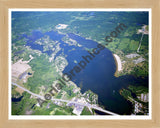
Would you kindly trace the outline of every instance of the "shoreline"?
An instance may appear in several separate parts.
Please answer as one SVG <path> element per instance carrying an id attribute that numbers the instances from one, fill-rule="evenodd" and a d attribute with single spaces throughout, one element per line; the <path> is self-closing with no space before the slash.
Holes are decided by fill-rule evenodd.
<path id="1" fill-rule="evenodd" d="M 122 65 L 120 57 L 116 54 L 113 54 L 113 56 L 116 62 L 116 70 L 115 75 L 117 78 L 117 73 L 121 71 L 122 71 Z"/>

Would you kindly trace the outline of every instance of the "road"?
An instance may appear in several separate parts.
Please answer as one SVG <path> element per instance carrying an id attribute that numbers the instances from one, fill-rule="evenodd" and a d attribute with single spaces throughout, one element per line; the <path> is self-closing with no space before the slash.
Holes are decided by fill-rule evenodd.
<path id="1" fill-rule="evenodd" d="M 137 50 L 137 54 L 138 53 L 141 46 L 141 44 L 143 37 L 144 34 L 142 33 L 141 39 L 139 45 L 139 46 Z"/>
<path id="2" fill-rule="evenodd" d="M 60 99 L 56 99 L 52 97 L 52 99 L 50 100 L 54 101 L 58 101 L 62 102 L 71 103 L 77 105 L 85 106 L 99 111 L 112 115 L 119 115 L 117 114 L 107 110 L 105 110 L 102 108 L 95 105 L 93 105 L 88 103 L 84 104 L 86 103 L 83 103 L 72 101 Z M 34 93 L 23 87 L 13 82 L 12 81 L 12 85 L 14 85 L 29 93 L 34 96 L 39 98 L 43 100 L 45 100 L 44 96 L 39 95 Z"/>

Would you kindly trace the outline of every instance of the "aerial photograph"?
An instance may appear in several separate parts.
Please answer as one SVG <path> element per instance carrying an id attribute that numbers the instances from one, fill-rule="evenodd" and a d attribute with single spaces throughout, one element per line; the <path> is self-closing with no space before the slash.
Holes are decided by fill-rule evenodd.
<path id="1" fill-rule="evenodd" d="M 149 87 L 149 36 L 149 11 L 117 11 L 77 10 L 73 11 L 67 10 L 39 11 L 28 11 L 12 10 L 11 13 L 10 23 L 11 23 L 10 62 L 11 67 L 10 71 L 11 81 L 9 86 L 10 88 L 10 104 L 11 116 L 64 116 L 125 116 L 136 116 L 141 115 L 146 116 L 150 115 L 149 106 L 149 96 L 150 92 Z"/>

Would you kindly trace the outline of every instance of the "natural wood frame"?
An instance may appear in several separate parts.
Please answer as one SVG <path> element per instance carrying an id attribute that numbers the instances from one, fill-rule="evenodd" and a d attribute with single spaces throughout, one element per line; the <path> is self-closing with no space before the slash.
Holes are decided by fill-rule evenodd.
<path id="1" fill-rule="evenodd" d="M 158 117 L 160 114 L 160 75 L 159 70 L 160 72 L 160 67 L 158 64 L 160 61 L 160 59 L 158 60 L 160 53 L 159 47 L 160 37 L 159 35 L 160 33 L 159 29 L 160 27 L 158 23 L 160 22 L 160 1 L 158 0 L 114 0 L 115 1 L 107 0 L 69 0 L 71 1 L 63 0 L 8 0 L 0 0 L 0 87 L 1 85 L 0 92 L 0 128 L 11 128 L 9 127 L 18 128 L 24 128 L 31 127 L 29 128 L 42 127 L 58 127 L 77 128 L 88 127 L 86 128 L 95 127 L 99 127 L 103 128 L 110 127 L 120 128 L 124 127 L 141 128 L 160 128 L 160 118 Z M 8 12 L 9 8 L 107 8 L 151 8 L 152 10 L 152 119 L 150 120 L 9 120 L 8 117 L 8 75 L 9 77 L 8 70 L 8 41 L 9 43 L 8 36 L 9 33 L 8 28 Z"/>

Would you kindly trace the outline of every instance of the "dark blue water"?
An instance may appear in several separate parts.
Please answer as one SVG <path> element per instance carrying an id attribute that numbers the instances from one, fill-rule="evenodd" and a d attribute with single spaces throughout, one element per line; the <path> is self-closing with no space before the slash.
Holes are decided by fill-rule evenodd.
<path id="1" fill-rule="evenodd" d="M 32 73 L 28 72 L 28 75 L 32 75 Z"/>
<path id="2" fill-rule="evenodd" d="M 12 96 L 12 102 L 17 102 L 22 101 L 20 100 L 24 97 L 22 96 L 18 98 L 13 98 Z"/>
<path id="3" fill-rule="evenodd" d="M 119 114 L 131 114 L 132 108 L 132 107 L 131 103 L 126 100 L 119 94 L 119 90 L 123 88 L 125 88 L 130 84 L 137 86 L 140 85 L 148 86 L 148 78 L 143 79 L 141 78 L 136 78 L 133 76 L 127 76 L 115 77 L 114 74 L 116 70 L 116 65 L 111 51 L 106 48 L 102 50 L 101 51 L 101 52 L 89 61 L 84 69 L 80 69 L 82 70 L 78 73 L 75 73 L 75 76 L 72 76 L 72 81 L 74 81 L 80 88 L 81 86 L 81 92 L 83 93 L 88 90 L 92 90 L 94 93 L 98 94 L 98 98 L 99 104 L 104 106 L 105 108 L 106 109 Z M 48 55 L 52 54 L 53 51 L 49 51 L 43 52 L 43 45 L 39 45 L 34 43 L 36 40 L 44 36 L 44 35 L 48 35 L 52 40 L 61 42 L 60 43 L 60 47 L 64 50 L 59 51 L 56 56 L 57 56 L 63 52 L 67 56 L 66 58 L 69 64 L 68 65 L 64 70 L 63 73 L 67 73 L 70 74 L 70 72 L 77 64 L 73 62 L 75 61 L 79 62 L 84 59 L 81 57 L 89 55 L 89 54 L 86 49 L 87 48 L 96 48 L 98 44 L 97 42 L 90 40 L 88 40 L 72 33 L 68 34 L 69 37 L 77 41 L 83 47 L 70 46 L 64 42 L 63 43 L 62 39 L 65 35 L 58 34 L 57 32 L 51 31 L 46 33 L 42 33 L 39 31 L 34 31 L 31 36 L 23 36 L 28 39 L 26 45 L 31 47 L 33 49 L 39 50 L 44 53 L 47 53 Z M 74 48 L 77 50 L 72 50 Z"/>

